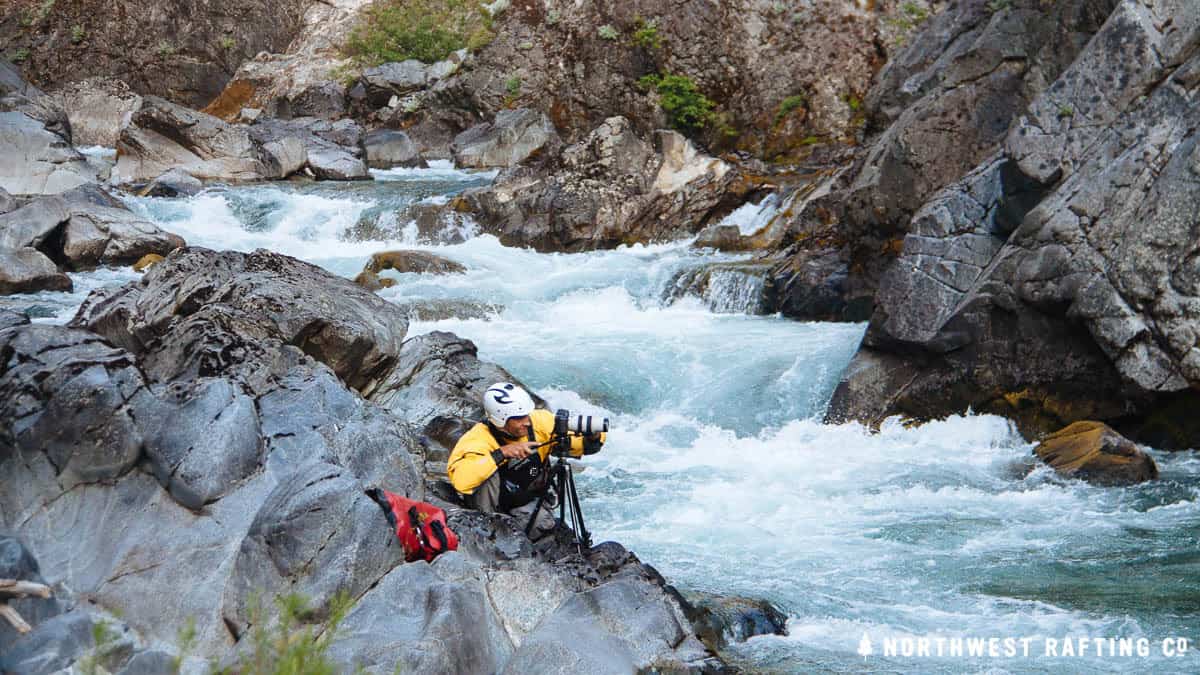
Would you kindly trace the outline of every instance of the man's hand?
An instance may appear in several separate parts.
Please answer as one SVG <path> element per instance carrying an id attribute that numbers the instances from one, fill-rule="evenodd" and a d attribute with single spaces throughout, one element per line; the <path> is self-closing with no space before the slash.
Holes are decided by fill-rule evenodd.
<path id="1" fill-rule="evenodd" d="M 504 457 L 513 460 L 520 460 L 531 454 L 535 451 L 536 442 L 525 441 L 525 442 L 512 443 L 500 447 L 499 450 Z"/>

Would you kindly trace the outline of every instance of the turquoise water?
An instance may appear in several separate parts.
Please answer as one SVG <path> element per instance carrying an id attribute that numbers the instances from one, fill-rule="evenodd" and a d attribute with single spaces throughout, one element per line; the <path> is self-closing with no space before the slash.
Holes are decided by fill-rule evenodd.
<path id="1" fill-rule="evenodd" d="M 431 233 L 404 221 L 405 206 L 415 201 L 443 203 L 448 195 L 492 178 L 442 167 L 382 173 L 370 185 L 286 184 L 211 190 L 189 200 L 131 199 L 132 207 L 197 245 L 244 250 L 264 247 L 305 258 L 346 277 L 356 274 L 373 251 L 398 247 L 422 248 L 465 264 L 467 273 L 440 277 L 398 276 L 399 285 L 381 293 L 392 301 L 467 300 L 495 307 L 488 317 L 414 323 L 410 334 L 447 329 L 476 341 L 482 358 L 499 362 L 557 406 L 610 416 L 615 427 L 603 452 L 587 460 L 579 482 L 588 523 L 598 539 L 619 540 L 681 587 L 771 599 L 790 615 L 788 637 L 758 637 L 737 648 L 732 657 L 747 669 L 788 672 L 1200 672 L 1195 648 L 1180 658 L 1162 655 L 1162 639 L 1179 636 L 1200 643 L 1200 460 L 1192 453 L 1153 453 L 1162 479 L 1136 488 L 1109 489 L 1063 480 L 1030 461 L 1030 448 L 1002 418 L 969 415 L 909 429 L 890 422 L 877 434 L 856 425 L 822 425 L 822 411 L 865 330 L 862 325 L 807 323 L 713 311 L 711 299 L 669 300 L 674 281 L 683 270 L 738 257 L 694 251 L 686 242 L 571 255 L 507 248 L 459 220 Z M 1032 637 L 1029 658 L 884 656 L 886 639 Z M 1147 657 L 1044 657 L 1045 639 L 1085 638 L 1146 638 L 1151 649 Z M 23 296 L 5 302 L 39 303 L 46 320 L 65 320 L 83 296 L 79 293 Z M 82 286 L 116 283 L 136 276 L 121 270 L 78 275 Z M 870 656 L 859 655 L 864 634 L 873 645 Z"/>

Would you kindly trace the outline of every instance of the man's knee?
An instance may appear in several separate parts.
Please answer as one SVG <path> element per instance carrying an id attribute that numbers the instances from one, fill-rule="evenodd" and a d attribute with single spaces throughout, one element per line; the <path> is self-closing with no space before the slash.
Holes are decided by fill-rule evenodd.
<path id="1" fill-rule="evenodd" d="M 485 513 L 494 513 L 499 511 L 500 491 L 501 485 L 498 471 L 476 488 L 476 489 L 468 498 L 469 503 L 476 509 Z"/>

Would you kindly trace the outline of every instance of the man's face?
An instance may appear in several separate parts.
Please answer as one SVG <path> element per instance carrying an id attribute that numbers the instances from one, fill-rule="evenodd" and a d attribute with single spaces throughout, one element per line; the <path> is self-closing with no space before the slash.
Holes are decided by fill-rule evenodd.
<path id="1" fill-rule="evenodd" d="M 531 428 L 531 418 L 527 415 L 519 417 L 512 417 L 507 420 L 503 428 L 504 433 L 512 437 L 523 438 L 527 437 L 529 429 Z"/>

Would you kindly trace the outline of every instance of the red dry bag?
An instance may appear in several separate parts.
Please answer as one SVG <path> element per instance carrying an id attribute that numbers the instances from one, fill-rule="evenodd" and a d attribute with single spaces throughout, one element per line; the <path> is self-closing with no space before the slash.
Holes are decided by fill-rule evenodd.
<path id="1" fill-rule="evenodd" d="M 430 561 L 443 552 L 458 549 L 458 538 L 447 525 L 445 511 L 429 503 L 412 500 L 378 488 L 374 488 L 366 492 L 382 508 L 405 552 L 406 561 L 410 562 L 420 559 Z"/>

